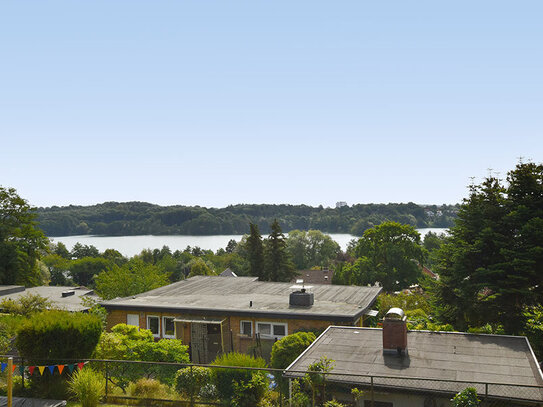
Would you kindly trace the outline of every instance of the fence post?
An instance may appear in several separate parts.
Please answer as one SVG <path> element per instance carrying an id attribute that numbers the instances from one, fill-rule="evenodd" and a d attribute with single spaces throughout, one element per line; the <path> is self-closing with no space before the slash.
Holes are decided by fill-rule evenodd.
<path id="1" fill-rule="evenodd" d="M 107 403 L 108 395 L 108 390 L 109 372 L 109 365 L 107 360 L 105 363 L 105 395 L 106 401 Z"/>
<path id="2" fill-rule="evenodd" d="M 13 358 L 9 356 L 7 364 L 7 407 L 12 407 L 12 403 L 13 381 Z"/>
<path id="3" fill-rule="evenodd" d="M 488 397 L 488 383 L 485 383 L 485 398 L 484 400 L 486 404 Z"/>
<path id="4" fill-rule="evenodd" d="M 288 385 L 289 397 L 289 407 L 292 407 L 292 379 L 290 378 L 288 379 L 289 387 Z"/>
<path id="5" fill-rule="evenodd" d="M 374 379 L 372 375 L 371 378 L 371 406 L 374 407 Z"/>
<path id="6" fill-rule="evenodd" d="M 191 363 L 190 368 L 191 377 L 190 396 L 190 406 L 193 407 L 194 399 L 194 379 L 193 370 L 193 366 Z"/>
<path id="7" fill-rule="evenodd" d="M 25 369 L 24 358 L 21 358 L 21 364 L 22 368 L 21 377 L 21 384 L 23 390 L 25 387 Z"/>

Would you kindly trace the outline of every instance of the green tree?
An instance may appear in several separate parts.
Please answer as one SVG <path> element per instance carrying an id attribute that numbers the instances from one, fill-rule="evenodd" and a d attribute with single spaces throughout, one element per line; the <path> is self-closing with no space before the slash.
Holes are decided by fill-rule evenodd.
<path id="1" fill-rule="evenodd" d="M 480 401 L 478 397 L 476 389 L 472 387 L 468 387 L 454 396 L 452 400 L 451 400 L 454 407 L 476 407 L 480 405 Z"/>
<path id="2" fill-rule="evenodd" d="M 198 257 L 198 258 L 193 259 L 189 264 L 190 270 L 189 276 L 187 277 L 191 277 L 199 275 L 215 275 L 214 271 L 209 267 L 203 259 Z"/>
<path id="3" fill-rule="evenodd" d="M 48 269 L 51 278 L 50 285 L 55 286 L 64 286 L 68 284 L 68 281 L 65 275 L 70 269 L 70 260 L 67 259 L 55 253 L 56 254 L 50 254 L 43 257 L 42 260 Z"/>
<path id="4" fill-rule="evenodd" d="M 387 222 L 366 231 L 355 248 L 356 261 L 351 265 L 344 265 L 342 272 L 345 283 L 361 285 L 380 283 L 385 291 L 396 291 L 408 287 L 412 284 L 417 282 L 421 275 L 420 264 L 422 260 L 423 252 L 420 242 L 420 234 L 410 225 L 404 225 L 394 222 Z"/>
<path id="5" fill-rule="evenodd" d="M 489 324 L 502 324 L 507 334 L 521 333 L 526 323 L 524 307 L 539 304 L 543 301 L 543 166 L 530 163 L 519 163 L 508 175 L 506 184 L 491 175 L 479 185 L 471 185 L 469 197 L 464 200 L 454 226 L 450 230 L 450 235 L 439 251 L 439 262 L 437 268 L 440 278 L 431 288 L 433 302 L 441 319 L 461 329 Z"/>
<path id="6" fill-rule="evenodd" d="M 77 242 L 72 249 L 71 254 L 72 258 L 81 259 L 87 257 L 99 257 L 100 254 L 98 249 L 95 246 L 91 245 L 82 245 L 81 243 Z"/>
<path id="7" fill-rule="evenodd" d="M 265 275 L 264 264 L 264 249 L 261 235 L 260 234 L 258 226 L 256 224 L 250 223 L 250 233 L 247 239 L 245 244 L 247 255 L 247 259 L 249 263 L 249 275 L 256 276 L 260 278 L 258 279 L 264 280 Z"/>
<path id="8" fill-rule="evenodd" d="M 108 269 L 101 272 L 95 277 L 96 291 L 99 296 L 106 300 L 112 299 L 118 297 L 125 297 L 134 295 L 167 285 L 169 282 L 168 275 L 163 272 L 160 268 L 152 264 L 147 264 L 136 258 L 121 266 L 113 265 Z"/>
<path id="9" fill-rule="evenodd" d="M 90 287 L 94 286 L 94 277 L 105 270 L 111 267 L 111 262 L 106 259 L 98 257 L 85 257 L 72 261 L 70 265 L 70 274 L 75 283 L 82 286 Z"/>
<path id="10" fill-rule="evenodd" d="M 37 228 L 36 215 L 34 211 L 23 198 L 19 196 L 14 188 L 5 188 L 0 186 L 0 284 L 18 284 L 29 286 L 41 284 L 40 271 L 38 265 L 38 261 L 40 257 L 40 252 L 46 249 L 48 241 L 41 230 Z"/>
<path id="11" fill-rule="evenodd" d="M 263 280 L 268 281 L 289 281 L 297 274 L 290 259 L 286 246 L 286 241 L 279 224 L 275 219 L 271 226 L 271 231 L 265 246 L 265 274 Z"/>

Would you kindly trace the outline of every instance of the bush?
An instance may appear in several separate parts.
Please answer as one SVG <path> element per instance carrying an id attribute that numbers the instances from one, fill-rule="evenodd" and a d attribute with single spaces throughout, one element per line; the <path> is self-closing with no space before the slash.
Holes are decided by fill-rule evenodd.
<path id="1" fill-rule="evenodd" d="M 8 298 L 1 301 L 0 306 L 5 313 L 16 315 L 29 316 L 35 313 L 44 311 L 51 308 L 52 304 L 50 300 L 37 294 L 33 294 L 29 292 L 21 296 L 16 300 L 10 299 Z"/>
<path id="2" fill-rule="evenodd" d="M 299 332 L 287 336 L 279 340 L 273 344 L 270 363 L 271 367 L 278 369 L 286 369 L 316 338 L 312 332 Z"/>
<path id="3" fill-rule="evenodd" d="M 251 406 L 256 405 L 263 397 L 268 386 L 268 381 L 265 371 L 259 371 L 239 369 L 219 368 L 214 368 L 212 376 L 220 398 L 226 405 Z M 218 357 L 212 364 L 218 366 L 237 366 L 242 367 L 265 368 L 267 363 L 261 358 L 254 358 L 249 355 L 233 352 Z"/>
<path id="4" fill-rule="evenodd" d="M 59 361 L 66 359 L 80 359 L 89 358 L 93 352 L 99 340 L 102 329 L 101 320 L 95 316 L 81 313 L 71 313 L 64 311 L 48 311 L 31 315 L 19 328 L 15 344 L 21 356 L 30 361 L 42 361 L 46 359 L 53 359 Z"/>
<path id="5" fill-rule="evenodd" d="M 105 383 L 102 375 L 89 368 L 85 368 L 74 373 L 69 382 L 69 388 L 71 392 L 81 403 L 82 407 L 93 407 L 97 406 L 103 393 Z"/>
<path id="6" fill-rule="evenodd" d="M 210 370 L 207 368 L 194 366 L 191 368 L 186 368 L 178 370 L 175 377 L 175 387 L 178 392 L 187 396 L 193 395 L 202 397 L 201 392 L 203 387 L 210 383 L 212 375 Z"/>
<path id="7" fill-rule="evenodd" d="M 480 401 L 477 395 L 476 388 L 468 387 L 461 392 L 455 395 L 451 401 L 452 401 L 454 407 L 475 407 L 479 406 Z"/>
<path id="8" fill-rule="evenodd" d="M 130 396 L 137 397 L 145 399 L 169 399 L 170 397 L 169 387 L 158 380 L 149 378 L 142 378 L 131 384 L 128 389 L 128 393 Z"/>

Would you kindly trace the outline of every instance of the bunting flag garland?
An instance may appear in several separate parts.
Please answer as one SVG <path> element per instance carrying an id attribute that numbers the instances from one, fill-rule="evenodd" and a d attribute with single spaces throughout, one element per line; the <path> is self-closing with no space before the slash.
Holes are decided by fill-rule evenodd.
<path id="1" fill-rule="evenodd" d="M 2 362 L 0 366 L 1 372 L 3 373 L 7 366 L 7 363 Z"/>
<path id="2" fill-rule="evenodd" d="M 59 374 L 62 375 L 62 372 L 65 366 L 66 365 L 58 365 Z"/>
<path id="3" fill-rule="evenodd" d="M 45 373 L 45 369 L 49 370 L 50 374 L 53 375 L 56 367 L 61 376 L 66 367 L 71 374 L 76 368 L 79 370 L 83 369 L 83 368 L 87 362 L 80 362 L 76 364 L 43 365 L 41 366 L 32 365 L 25 367 L 24 365 L 20 365 L 12 364 L 12 372 L 15 372 L 16 369 L 19 368 L 19 373 L 24 376 L 25 369 L 28 368 L 28 372 L 31 377 L 38 367 L 39 374 L 42 375 Z M 7 369 L 8 364 L 4 362 L 0 362 L 0 372 L 2 373 Z"/>
<path id="4" fill-rule="evenodd" d="M 45 366 L 38 366 L 38 368 L 40 375 L 43 375 L 44 369 L 45 371 Z"/>
<path id="5" fill-rule="evenodd" d="M 48 367 L 48 368 L 52 376 L 54 374 L 54 370 L 56 366 L 57 365 L 51 365 L 49 366 Z"/>
<path id="6" fill-rule="evenodd" d="M 14 372 L 17 366 L 18 365 L 13 364 L 12 367 L 12 374 Z"/>
<path id="7" fill-rule="evenodd" d="M 67 366 L 71 374 L 73 372 L 74 368 L 74 364 L 68 364 Z"/>
<path id="8" fill-rule="evenodd" d="M 35 371 L 35 366 L 29 366 L 28 368 L 30 375 L 33 375 L 34 369 Z"/>
<path id="9" fill-rule="evenodd" d="M 77 365 L 80 371 L 84 366 L 86 364 L 83 362 L 78 363 Z"/>

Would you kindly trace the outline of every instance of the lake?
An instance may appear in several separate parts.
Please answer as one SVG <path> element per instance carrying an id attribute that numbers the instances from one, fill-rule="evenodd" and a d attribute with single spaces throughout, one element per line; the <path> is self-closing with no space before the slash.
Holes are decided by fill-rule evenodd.
<path id="1" fill-rule="evenodd" d="M 84 245 L 92 245 L 98 248 L 102 252 L 107 249 L 113 249 L 117 250 L 125 256 L 130 257 L 140 253 L 144 249 L 150 249 L 161 248 L 165 245 L 169 247 L 172 251 L 179 250 L 183 250 L 188 246 L 192 247 L 197 246 L 203 249 L 216 251 L 220 248 L 225 248 L 229 240 L 233 239 L 239 242 L 243 236 L 241 235 L 223 235 L 201 236 L 175 235 L 166 235 L 160 236 L 150 235 L 128 236 L 106 236 L 81 235 L 77 236 L 66 236 L 49 238 L 54 242 L 61 242 L 66 245 L 69 251 L 78 242 Z M 328 234 L 345 250 L 350 240 L 357 238 L 349 234 Z M 430 228 L 418 229 L 422 236 L 431 231 L 435 233 L 444 233 L 448 229 Z"/>

